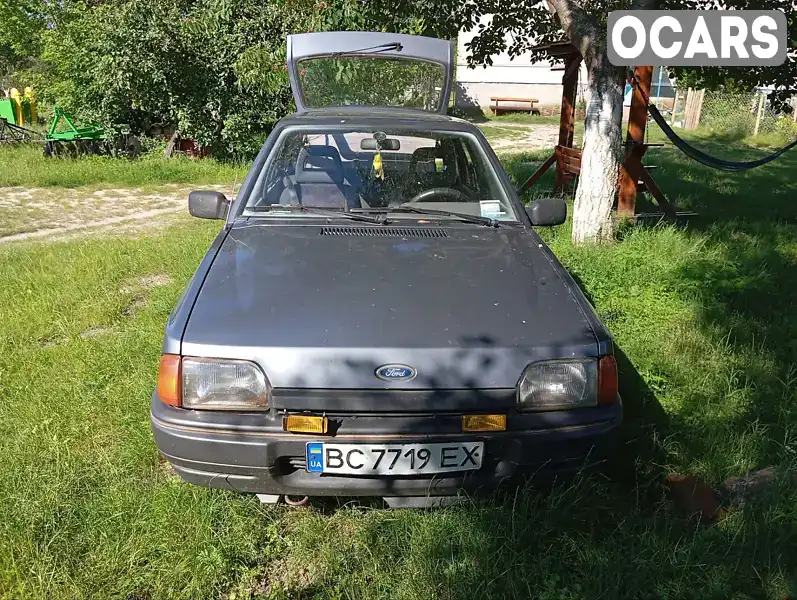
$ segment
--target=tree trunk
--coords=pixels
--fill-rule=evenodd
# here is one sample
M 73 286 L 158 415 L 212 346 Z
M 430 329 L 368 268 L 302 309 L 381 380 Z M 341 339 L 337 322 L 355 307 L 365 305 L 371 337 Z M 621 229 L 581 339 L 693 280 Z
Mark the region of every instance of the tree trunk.
M 619 168 L 623 157 L 621 134 L 624 79 L 625 68 L 612 66 L 605 53 L 585 56 L 590 93 L 587 105 L 581 167 L 574 205 L 572 233 L 573 242 L 577 244 L 586 242 L 597 243 L 612 237 L 611 211 L 617 193 Z

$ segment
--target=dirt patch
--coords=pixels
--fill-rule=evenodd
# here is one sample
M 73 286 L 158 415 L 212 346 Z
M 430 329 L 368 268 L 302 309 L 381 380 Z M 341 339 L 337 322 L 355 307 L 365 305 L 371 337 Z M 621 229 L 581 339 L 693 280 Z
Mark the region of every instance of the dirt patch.
M 45 348 L 51 348 L 57 346 L 66 344 L 69 342 L 69 338 L 63 335 L 57 334 L 54 334 L 41 338 L 38 341 L 40 347 Z
M 141 290 L 147 290 L 155 287 L 169 285 L 173 283 L 173 279 L 167 274 L 151 274 L 137 278 L 137 279 L 126 282 L 119 288 L 121 292 L 126 293 Z
M 556 144 L 559 133 L 558 125 L 545 124 L 535 125 L 501 122 L 490 122 L 481 124 L 487 135 L 491 127 L 514 131 L 511 136 L 503 137 L 490 136 L 492 148 L 497 152 L 505 153 L 516 152 L 523 152 L 544 149 L 552 149 Z
M 112 332 L 112 329 L 102 327 L 92 326 L 87 329 L 79 334 L 81 339 L 89 339 L 108 334 Z
M 168 479 L 178 481 L 179 477 L 171 464 L 163 455 L 159 453 L 158 456 L 158 470 L 161 475 Z
M 136 294 L 131 300 L 122 310 L 122 315 L 126 317 L 131 317 L 136 315 L 146 304 L 146 297 L 140 294 Z
M 187 214 L 187 196 L 191 188 L 167 183 L 153 191 L 134 188 L 108 189 L 98 190 L 87 188 L 72 189 L 56 188 L 0 188 L 0 243 L 47 237 L 57 237 L 83 230 L 93 230 L 98 233 L 106 229 L 138 222 L 155 222 L 171 215 Z M 204 186 L 221 191 L 228 191 L 229 185 Z

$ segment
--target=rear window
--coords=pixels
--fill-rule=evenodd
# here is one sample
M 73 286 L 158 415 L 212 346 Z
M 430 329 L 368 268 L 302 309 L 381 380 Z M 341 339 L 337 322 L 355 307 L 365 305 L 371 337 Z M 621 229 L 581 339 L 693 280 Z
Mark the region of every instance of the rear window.
M 299 61 L 299 78 L 305 105 L 309 108 L 319 108 L 333 106 L 371 106 L 400 107 L 435 111 L 440 106 L 446 72 L 441 64 L 418 60 L 360 56 L 318 57 Z
M 260 174 L 246 205 L 260 215 L 287 205 L 296 205 L 333 210 L 388 210 L 394 207 L 416 204 L 420 207 L 452 211 L 511 221 L 517 218 L 498 177 L 476 138 L 467 133 L 444 131 L 341 129 L 320 131 L 304 128 L 288 129 L 282 134 Z M 307 216 L 296 211 L 295 216 Z

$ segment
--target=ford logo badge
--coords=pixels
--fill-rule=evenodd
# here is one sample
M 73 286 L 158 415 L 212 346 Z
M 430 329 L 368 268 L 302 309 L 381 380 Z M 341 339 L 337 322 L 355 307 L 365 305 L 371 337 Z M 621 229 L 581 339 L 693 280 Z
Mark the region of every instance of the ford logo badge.
M 380 379 L 387 381 L 407 381 L 412 379 L 416 376 L 417 372 L 414 368 L 407 365 L 397 364 L 389 364 L 378 367 L 375 371 L 375 375 Z

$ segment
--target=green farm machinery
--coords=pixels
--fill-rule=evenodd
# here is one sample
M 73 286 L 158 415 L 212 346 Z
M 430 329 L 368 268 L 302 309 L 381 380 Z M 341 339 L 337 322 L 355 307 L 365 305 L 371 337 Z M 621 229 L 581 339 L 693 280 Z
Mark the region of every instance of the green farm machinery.
M 27 97 L 20 95 L 16 89 L 11 89 L 11 97 L 6 99 L 0 99 L 0 142 L 29 142 L 41 139 L 41 134 L 24 126 L 26 121 L 35 122 L 36 118 L 36 102 L 29 87 Z
M 123 125 L 118 136 L 111 138 L 102 127 L 94 125 L 77 127 L 69 116 L 61 109 L 56 106 L 53 118 L 44 137 L 44 156 L 76 156 L 82 154 L 110 154 L 114 156 L 127 156 L 134 157 L 140 155 L 141 145 L 139 138 L 130 134 L 130 129 Z
M 43 144 L 44 156 L 62 156 L 73 157 L 89 154 L 106 154 L 133 157 L 138 156 L 142 150 L 139 138 L 131 134 L 128 127 L 122 125 L 118 135 L 111 135 L 102 127 L 95 125 L 77 127 L 71 117 L 57 106 L 46 132 L 40 132 L 27 125 L 37 123 L 36 105 L 35 96 L 30 88 L 26 88 L 24 96 L 19 94 L 16 89 L 12 89 L 10 98 L 0 100 L 0 143 L 21 143 L 30 142 Z

